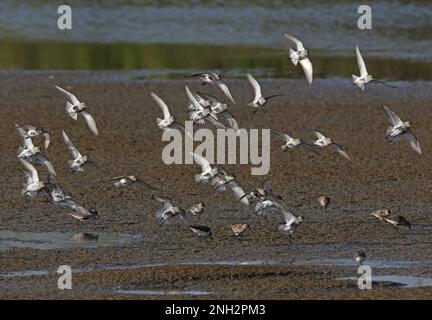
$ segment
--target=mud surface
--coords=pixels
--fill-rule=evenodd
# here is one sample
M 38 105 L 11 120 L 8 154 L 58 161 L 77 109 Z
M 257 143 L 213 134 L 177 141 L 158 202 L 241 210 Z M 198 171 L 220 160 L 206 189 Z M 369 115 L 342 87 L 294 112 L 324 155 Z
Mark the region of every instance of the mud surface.
M 305 217 L 305 222 L 299 227 L 291 241 L 276 230 L 281 220 L 275 216 L 260 218 L 242 209 L 230 193 L 212 193 L 209 185 L 195 185 L 193 175 L 200 170 L 196 165 L 164 165 L 161 156 L 164 143 L 153 121 L 161 112 L 148 95 L 152 90 L 162 97 L 180 122 L 184 121 L 186 100 L 183 85 L 203 90 L 197 82 L 143 80 L 135 81 L 123 73 L 63 73 L 1 72 L 0 77 L 0 161 L 3 172 L 1 183 L 0 229 L 21 232 L 43 232 L 141 235 L 137 240 L 111 246 L 44 249 L 10 247 L 0 251 L 0 298 L 88 298 L 155 299 L 176 298 L 197 299 L 214 298 L 319 299 L 432 298 L 432 288 L 424 286 L 407 288 L 400 283 L 385 281 L 374 282 L 372 290 L 359 290 L 355 281 L 338 279 L 342 277 L 357 277 L 357 267 L 351 259 L 353 251 L 365 249 L 374 274 L 385 276 L 394 275 L 430 278 L 432 257 L 430 248 L 432 227 L 430 203 L 431 181 L 431 84 L 427 82 L 392 82 L 398 89 L 374 86 L 363 92 L 347 81 L 336 78 L 316 81 L 310 88 L 303 80 L 262 80 L 263 93 L 282 93 L 286 96 L 269 102 L 267 110 L 253 114 L 245 104 L 253 97 L 247 81 L 233 80 L 228 83 L 237 102 L 232 111 L 243 128 L 272 128 L 286 131 L 305 140 L 313 140 L 310 130 L 319 129 L 343 145 L 354 161 L 350 163 L 331 150 L 323 151 L 321 157 L 299 150 L 283 154 L 279 139 L 272 139 L 271 170 L 267 176 L 250 176 L 251 165 L 226 165 L 246 191 L 267 180 L 273 181 L 274 191 L 284 197 L 294 212 Z M 23 125 L 30 123 L 52 130 L 52 145 L 44 152 L 55 165 L 59 182 L 84 206 L 97 208 L 102 219 L 83 223 L 39 199 L 27 205 L 20 194 L 22 179 L 15 153 L 19 141 L 14 130 L 14 122 Z M 199 238 L 175 220 L 159 229 L 154 220 L 154 212 L 158 205 L 150 198 L 153 192 L 138 185 L 120 190 L 110 184 L 109 178 L 125 174 L 135 174 L 161 189 L 160 193 L 168 196 L 184 208 L 201 201 L 206 203 L 205 214 L 195 219 L 195 223 L 209 225 L 214 231 L 213 240 Z M 424 151 L 422 157 L 413 152 L 406 143 L 387 144 L 383 135 L 388 124 L 381 107 L 382 103 L 388 105 L 404 120 L 410 121 Z M 100 137 L 93 136 L 81 119 L 75 122 L 64 114 L 64 98 L 53 86 L 67 87 L 88 105 L 98 124 Z M 70 156 L 61 138 L 61 128 L 65 129 L 76 146 L 107 170 L 106 174 L 90 168 L 75 175 L 69 174 L 66 163 Z M 385 207 L 398 211 L 412 222 L 413 231 L 401 227 L 399 233 L 389 225 L 380 223 L 367 213 Z M 64 264 L 73 268 L 73 290 L 62 291 L 57 288 L 57 267 Z M 250 224 L 251 230 L 237 240 L 233 236 L 228 225 L 241 222 Z M 333 200 L 327 211 L 319 210 L 317 198 L 326 194 Z M 219 94 L 213 87 L 205 90 Z

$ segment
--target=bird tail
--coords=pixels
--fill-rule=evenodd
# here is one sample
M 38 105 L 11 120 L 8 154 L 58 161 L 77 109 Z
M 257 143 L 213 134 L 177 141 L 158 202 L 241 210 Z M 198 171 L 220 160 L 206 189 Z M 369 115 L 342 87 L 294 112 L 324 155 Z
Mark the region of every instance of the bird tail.
M 297 66 L 299 59 L 299 57 L 296 51 L 291 48 L 289 50 L 290 57 L 294 65 Z
M 354 75 L 352 75 L 352 79 L 354 83 L 358 80 L 356 79 L 359 79 L 359 77 Z

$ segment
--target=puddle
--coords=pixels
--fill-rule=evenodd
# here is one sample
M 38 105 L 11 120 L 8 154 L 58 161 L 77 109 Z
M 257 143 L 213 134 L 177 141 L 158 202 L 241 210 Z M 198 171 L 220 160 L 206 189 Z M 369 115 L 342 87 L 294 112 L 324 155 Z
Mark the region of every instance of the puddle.
M 146 295 L 144 296 L 158 295 L 162 296 L 169 295 L 181 295 L 202 296 L 209 295 L 213 294 L 211 292 L 196 290 L 117 290 L 116 293 L 134 295 Z
M 373 283 L 378 282 L 390 282 L 394 283 L 399 284 L 404 288 L 428 287 L 432 287 L 432 278 L 424 277 L 409 276 L 391 275 L 385 275 L 381 276 L 372 276 Z M 359 279 L 355 277 L 346 277 L 344 278 L 339 278 L 336 280 L 352 280 L 356 281 Z
M 290 264 L 301 266 L 301 265 L 320 266 L 352 267 L 351 266 L 357 267 L 357 265 L 352 259 L 346 258 L 336 258 L 332 259 L 315 259 L 300 261 L 294 261 Z M 386 260 L 366 260 L 365 263 L 366 264 L 373 268 L 399 268 L 410 267 L 416 265 L 418 265 L 422 262 L 418 261 Z
M 142 239 L 142 235 L 112 234 L 82 233 L 42 232 L 20 232 L 9 230 L 0 230 L 0 251 L 5 251 L 14 248 L 27 248 L 43 250 L 78 248 L 91 248 L 122 245 L 130 242 Z

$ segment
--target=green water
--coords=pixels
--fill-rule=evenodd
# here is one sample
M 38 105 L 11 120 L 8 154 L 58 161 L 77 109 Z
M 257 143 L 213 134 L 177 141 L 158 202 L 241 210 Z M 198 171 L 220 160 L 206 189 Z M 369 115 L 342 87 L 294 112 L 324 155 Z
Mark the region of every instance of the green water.
M 286 50 L 278 49 L 255 48 L 244 46 L 221 46 L 186 44 L 144 44 L 122 43 L 106 44 L 100 43 L 41 41 L 36 42 L 3 40 L 0 43 L 0 69 L 13 70 L 143 70 L 151 71 L 146 77 L 181 78 L 186 74 L 199 70 L 220 70 L 225 77 L 234 78 L 244 77 L 244 72 L 251 72 L 260 77 L 281 78 L 296 78 L 303 77 L 301 69 L 294 67 L 288 58 Z M 378 78 L 397 80 L 407 80 L 428 79 L 432 78 L 432 64 L 418 61 L 365 57 L 369 71 Z M 358 74 L 355 56 L 332 56 L 320 51 L 311 53 L 315 78 L 321 78 L 335 76 L 351 78 L 351 74 Z

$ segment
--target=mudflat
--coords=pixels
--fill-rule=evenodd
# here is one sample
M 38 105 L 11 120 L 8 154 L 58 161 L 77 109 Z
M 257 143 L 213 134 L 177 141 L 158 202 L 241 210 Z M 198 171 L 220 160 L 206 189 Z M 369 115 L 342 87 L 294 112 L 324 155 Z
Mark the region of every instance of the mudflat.
M 354 161 L 349 162 L 331 149 L 322 151 L 320 157 L 301 149 L 281 152 L 282 140 L 271 138 L 271 171 L 265 176 L 250 176 L 251 165 L 224 165 L 245 190 L 251 190 L 267 180 L 272 180 L 274 191 L 285 199 L 294 213 L 304 216 L 305 220 L 291 240 L 278 232 L 279 216 L 258 217 L 240 205 L 229 192 L 215 193 L 209 185 L 197 185 L 192 177 L 201 169 L 196 165 L 164 165 L 161 155 L 165 145 L 154 119 L 162 113 L 148 94 L 153 91 L 163 98 L 179 122 L 186 120 L 184 86 L 220 95 L 216 87 L 201 87 L 200 82 L 146 79 L 137 80 L 132 74 L 119 72 L 0 72 L 0 154 L 3 173 L 0 185 L 0 298 L 95 299 L 121 298 L 164 299 L 168 298 L 301 299 L 373 299 L 431 298 L 431 214 L 430 203 L 432 163 L 431 82 L 393 82 L 397 89 L 371 85 L 364 92 L 353 86 L 351 81 L 338 78 L 318 79 L 310 87 L 305 80 L 260 80 L 264 94 L 281 94 L 285 95 L 270 101 L 264 110 L 253 115 L 246 103 L 252 101 L 252 89 L 246 80 L 226 80 L 237 103 L 231 110 L 242 128 L 271 128 L 289 133 L 306 141 L 313 141 L 312 130 L 318 129 L 342 145 Z M 21 195 L 22 175 L 15 153 L 19 141 L 14 128 L 15 123 L 41 126 L 52 131 L 52 144 L 44 153 L 54 164 L 61 185 L 85 206 L 97 208 L 102 219 L 82 223 L 39 198 L 27 205 Z M 205 213 L 193 219 L 196 223 L 208 225 L 214 232 L 213 239 L 199 238 L 175 219 L 159 229 L 153 214 L 159 206 L 150 196 L 155 193 L 168 196 L 184 209 L 198 202 L 205 202 Z M 423 155 L 416 154 L 405 142 L 387 143 L 383 137 L 388 123 L 381 105 L 386 104 L 405 121 L 410 121 L 423 150 Z M 100 136 L 93 136 L 81 119 L 74 121 L 65 114 L 65 98 L 53 86 L 68 88 L 87 104 L 99 127 Z M 76 146 L 105 169 L 106 173 L 91 168 L 73 175 L 68 172 L 67 163 L 70 155 L 61 138 L 61 129 L 65 129 Z M 374 281 L 372 290 L 360 290 L 357 285 L 358 272 L 351 255 L 357 250 L 364 250 L 374 278 L 386 280 Z M 412 232 L 401 226 L 398 232 L 388 224 L 379 222 L 368 212 L 387 207 L 411 220 Z M 123 189 L 114 188 L 110 181 L 111 177 L 135 174 L 161 190 L 155 191 L 136 185 Z M 73 269 L 73 290 L 57 289 L 57 267 L 68 264 Z M 229 227 L 230 223 L 248 223 L 252 228 L 236 239 Z M 327 210 L 320 210 L 317 198 L 322 195 L 330 196 L 332 202 Z M 41 177 L 45 178 L 44 168 L 38 168 Z M 94 238 L 89 240 L 82 233 L 92 234 Z

